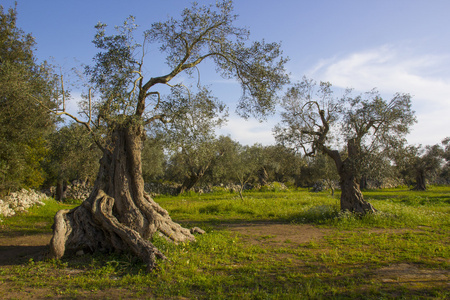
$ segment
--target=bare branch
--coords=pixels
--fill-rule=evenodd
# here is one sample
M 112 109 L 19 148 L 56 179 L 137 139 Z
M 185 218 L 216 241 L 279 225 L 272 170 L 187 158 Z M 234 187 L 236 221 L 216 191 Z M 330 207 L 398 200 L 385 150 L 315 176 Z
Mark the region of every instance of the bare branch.
M 61 73 L 61 86 L 62 90 L 63 104 L 63 112 L 65 112 L 65 96 L 64 85 L 63 76 Z
M 167 121 L 165 113 L 160 115 L 156 115 L 144 121 L 144 125 L 147 125 L 157 120 L 158 120 L 165 124 L 170 122 L 170 120 L 168 120 Z

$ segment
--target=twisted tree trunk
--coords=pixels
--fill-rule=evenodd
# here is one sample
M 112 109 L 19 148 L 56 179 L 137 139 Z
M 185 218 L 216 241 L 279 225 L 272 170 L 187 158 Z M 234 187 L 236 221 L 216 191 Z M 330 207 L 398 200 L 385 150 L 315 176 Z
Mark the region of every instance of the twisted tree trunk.
M 342 211 L 348 211 L 363 214 L 376 211 L 372 205 L 369 202 L 365 201 L 362 193 L 356 179 L 350 174 L 344 173 L 340 174 L 340 183 L 341 191 L 340 206 Z
M 340 180 L 341 195 L 340 202 L 341 211 L 349 211 L 363 215 L 367 213 L 376 212 L 375 208 L 370 203 L 365 201 L 359 185 L 356 178 L 356 173 L 355 162 L 359 153 L 358 142 L 354 139 L 350 139 L 347 144 L 348 156 L 345 160 L 342 160 L 339 151 L 335 150 L 330 150 L 324 147 L 323 151 L 333 159 L 336 165 Z
M 201 167 L 197 170 L 189 172 L 191 173 L 183 180 L 183 182 L 177 193 L 180 194 L 192 190 L 197 183 L 202 179 L 206 172 L 209 166 L 209 165 L 205 167 Z
M 53 236 L 50 243 L 50 255 L 54 258 L 60 258 L 68 251 L 76 251 L 81 250 L 108 252 L 114 251 L 119 252 L 130 251 L 147 264 L 149 270 L 155 266 L 156 258 L 165 259 L 164 255 L 149 241 L 156 232 L 160 232 L 174 242 L 194 241 L 195 237 L 189 230 L 172 221 L 167 211 L 162 208 L 145 193 L 141 167 L 141 152 L 144 133 L 142 126 L 129 123 L 117 125 L 113 131 L 109 145 L 105 148 L 100 164 L 99 172 L 92 193 L 81 205 L 71 210 L 61 210 L 55 216 L 55 222 L 53 226 Z
M 361 214 L 364 214 L 377 211 L 374 208 L 369 202 L 365 201 L 356 177 L 355 161 L 359 154 L 359 149 L 358 144 L 354 139 L 350 139 L 347 145 L 348 153 L 348 157 L 342 162 L 338 168 L 338 173 L 340 177 L 341 196 L 340 201 L 341 211 L 348 211 Z
M 421 170 L 417 170 L 416 173 L 416 181 L 413 190 L 423 191 L 427 190 L 426 183 L 425 171 Z

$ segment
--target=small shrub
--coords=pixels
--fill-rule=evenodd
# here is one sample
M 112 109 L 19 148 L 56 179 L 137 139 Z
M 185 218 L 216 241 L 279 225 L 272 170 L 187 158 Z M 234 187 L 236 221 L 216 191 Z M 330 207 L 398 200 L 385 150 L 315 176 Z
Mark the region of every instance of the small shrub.
M 285 191 L 288 189 L 285 184 L 278 182 L 272 182 L 267 185 L 261 186 L 259 189 L 259 191 L 266 192 L 278 192 Z

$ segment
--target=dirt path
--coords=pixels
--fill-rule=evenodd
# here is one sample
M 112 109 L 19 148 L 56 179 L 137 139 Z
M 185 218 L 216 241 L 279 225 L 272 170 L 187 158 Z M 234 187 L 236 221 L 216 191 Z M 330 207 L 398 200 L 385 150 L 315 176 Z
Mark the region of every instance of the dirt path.
M 297 225 L 262 222 L 254 222 L 250 223 L 228 224 L 220 227 L 223 229 L 229 230 L 240 234 L 245 241 L 253 244 L 260 245 L 264 244 L 271 247 L 275 247 L 282 244 L 288 244 L 295 246 L 312 241 L 317 241 L 325 235 L 328 230 L 324 229 L 319 229 L 311 225 Z M 43 258 L 48 250 L 48 245 L 52 236 L 50 232 L 46 234 L 42 234 L 23 236 L 10 236 L 0 234 L 0 266 L 16 265 L 28 262 L 29 259 L 38 260 Z
M 0 235 L 0 266 L 14 265 L 21 264 L 26 262 L 30 259 L 38 260 L 43 258 L 46 253 L 48 249 L 48 245 L 52 236 L 49 232 L 48 234 L 43 234 L 24 236 L 19 236 L 11 237 L 3 235 Z
M 288 244 L 296 247 L 301 244 L 319 240 L 331 230 L 325 229 L 321 229 L 308 224 L 296 225 L 281 223 L 257 222 L 251 222 L 253 223 L 230 224 L 222 227 L 233 232 L 239 233 L 246 242 L 257 245 L 270 245 L 272 248 L 282 244 L 286 246 Z

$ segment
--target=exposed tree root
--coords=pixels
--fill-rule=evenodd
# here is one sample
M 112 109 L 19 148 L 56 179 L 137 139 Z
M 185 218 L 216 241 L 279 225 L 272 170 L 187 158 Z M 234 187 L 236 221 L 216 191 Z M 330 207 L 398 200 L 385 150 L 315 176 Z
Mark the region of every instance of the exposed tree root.
M 174 242 L 196 241 L 194 235 L 187 229 L 172 221 L 167 211 L 162 208 L 147 195 L 143 196 L 146 201 L 139 204 L 145 222 L 138 223 L 147 224 L 148 228 L 141 230 L 144 234 L 119 221 L 113 212 L 114 208 L 114 199 L 100 190 L 91 196 L 78 207 L 71 210 L 61 210 L 55 216 L 55 222 L 53 228 L 53 236 L 50 243 L 50 257 L 59 259 L 68 251 L 88 250 L 92 252 L 96 251 L 107 252 L 120 252 L 129 251 L 141 259 L 147 266 L 148 270 L 154 269 L 157 258 L 162 259 L 167 258 L 148 240 L 158 231 Z

